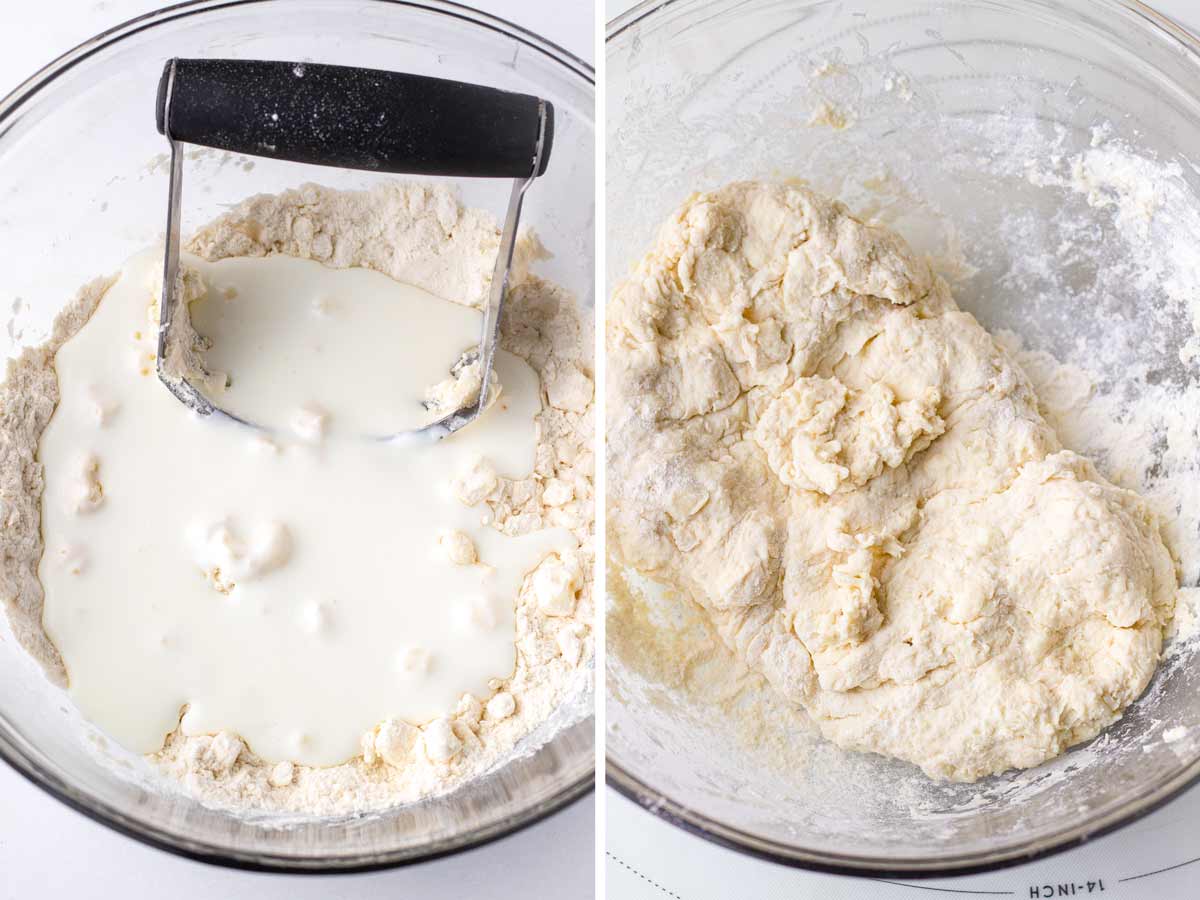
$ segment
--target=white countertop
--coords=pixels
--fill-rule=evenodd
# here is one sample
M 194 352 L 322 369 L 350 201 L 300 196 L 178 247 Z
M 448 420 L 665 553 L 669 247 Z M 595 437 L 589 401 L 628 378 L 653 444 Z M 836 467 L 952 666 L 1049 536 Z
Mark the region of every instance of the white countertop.
M 0 762 L 0 900 L 118 897 L 127 900 L 170 897 L 174 900 L 211 900 L 218 898 L 357 900 L 408 895 L 425 899 L 487 897 L 496 900 L 549 896 L 559 900 L 580 900 L 594 896 L 594 799 L 590 795 L 547 821 L 488 846 L 439 861 L 381 873 L 339 876 L 285 876 L 247 873 L 200 864 L 141 845 L 65 807 Z M 122 21 L 169 4 L 155 0 L 0 0 L 0 97 L 70 47 Z M 592 63 L 594 59 L 593 7 L 587 0 L 547 3 L 536 0 L 466 0 L 470 4 L 528 28 Z
M 975 876 L 926 880 L 877 880 L 816 873 L 767 862 L 717 846 L 658 819 L 611 789 L 607 790 L 606 894 L 613 900 L 721 900 L 726 898 L 852 900 L 918 900 L 923 896 L 932 898 L 1007 897 L 1017 900 L 1067 897 L 1115 900 L 1192 900 L 1200 895 L 1200 791 L 1193 788 L 1158 811 L 1118 831 L 1037 862 Z

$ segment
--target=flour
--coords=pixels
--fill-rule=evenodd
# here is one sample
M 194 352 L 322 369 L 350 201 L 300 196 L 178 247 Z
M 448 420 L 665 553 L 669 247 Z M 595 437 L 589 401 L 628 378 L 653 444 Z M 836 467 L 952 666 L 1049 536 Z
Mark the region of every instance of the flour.
M 541 379 L 545 403 L 536 420 L 537 444 L 533 475 L 519 480 L 495 476 L 480 499 L 494 528 L 520 536 L 548 525 L 568 529 L 579 542 L 579 551 L 555 562 L 551 599 L 528 580 L 517 599 L 516 668 L 510 678 L 494 680 L 489 703 L 465 694 L 454 711 L 419 728 L 392 719 L 363 735 L 361 755 L 342 765 L 318 769 L 287 762 L 265 764 L 233 733 L 185 736 L 177 729 L 150 761 L 208 804 L 237 808 L 324 815 L 378 809 L 445 791 L 504 762 L 520 749 L 522 740 L 589 686 L 591 657 L 592 403 L 589 351 L 573 299 L 561 289 L 528 273 L 528 265 L 542 252 L 535 240 L 524 239 L 519 246 L 513 284 L 501 324 L 501 347 L 525 359 Z M 342 193 L 311 185 L 276 196 L 252 197 L 198 232 L 184 248 L 207 259 L 282 254 L 320 261 L 329 266 L 370 268 L 476 308 L 485 301 L 499 234 L 487 214 L 462 208 L 448 190 L 394 182 L 368 192 Z M 57 681 L 65 680 L 62 662 L 40 628 L 42 593 L 34 575 L 43 550 L 39 534 L 40 466 L 34 459 L 39 436 L 58 400 L 53 364 L 54 351 L 85 323 L 111 281 L 91 284 L 59 319 L 52 341 L 11 363 L 5 385 L 2 423 L 4 531 L 3 593 L 17 637 Z M 270 539 L 247 578 L 282 556 L 284 544 Z M 464 561 L 472 550 L 450 536 L 446 552 Z M 230 544 L 198 534 L 199 549 Z
M 1109 479 L 1143 494 L 1163 519 L 1168 543 L 1180 562 L 1182 584 L 1200 585 L 1200 376 L 1200 249 L 1190 237 L 1200 225 L 1200 212 L 1178 162 L 1155 160 L 1112 138 L 1103 127 L 1092 130 L 1091 146 L 1074 155 L 1051 154 L 1048 164 L 1028 164 L 1026 176 L 1032 184 L 1050 185 L 1069 195 L 1082 197 L 1089 207 L 1113 211 L 1112 232 L 1101 237 L 1090 224 L 1062 215 L 1054 224 L 1062 237 L 1049 254 L 1071 271 L 1085 255 L 1096 253 L 1094 280 L 1083 289 L 1062 283 L 1045 254 L 1030 260 L 1031 269 L 1011 272 L 1014 288 L 1039 282 L 1039 289 L 1031 292 L 1035 305 L 1044 303 L 1046 283 L 1093 306 L 1106 339 L 1046 343 L 1003 331 L 1001 338 L 1037 386 L 1046 415 L 1066 445 L 1092 458 Z
M 53 369 L 53 358 L 58 349 L 84 325 L 115 278 L 99 278 L 87 284 L 57 318 L 50 337 L 42 346 L 25 350 L 19 357 L 9 360 L 0 390 L 0 520 L 3 524 L 0 551 L 0 594 L 16 639 L 44 669 L 52 682 L 64 686 L 67 677 L 60 655 L 42 629 L 43 590 L 36 573 L 44 548 L 40 527 L 40 505 L 44 476 L 36 455 L 38 441 L 58 402 L 58 384 Z M 72 563 L 80 567 L 84 561 L 76 556 Z
M 1149 683 L 1175 603 L 1176 574 L 1156 517 L 1138 496 L 1108 484 L 1085 459 L 1065 449 L 1042 419 L 1030 383 L 971 317 L 959 312 L 945 285 L 888 230 L 864 226 L 839 206 L 798 188 L 739 182 L 690 200 L 662 227 L 657 244 L 611 300 L 607 341 L 609 352 L 609 517 L 619 560 L 678 586 L 706 610 L 726 644 L 789 701 L 805 707 L 826 736 L 841 746 L 914 761 L 932 775 L 962 781 L 1039 764 L 1109 725 Z

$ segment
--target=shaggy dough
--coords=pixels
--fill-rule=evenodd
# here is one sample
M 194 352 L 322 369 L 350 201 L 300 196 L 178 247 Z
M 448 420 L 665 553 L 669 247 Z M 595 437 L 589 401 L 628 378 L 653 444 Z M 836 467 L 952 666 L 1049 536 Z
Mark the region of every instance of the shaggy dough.
M 1062 448 L 1025 376 L 973 317 L 957 308 L 945 283 L 892 232 L 860 223 L 842 205 L 800 188 L 762 183 L 736 183 L 692 198 L 662 227 L 656 245 L 612 298 L 608 315 L 608 505 L 612 552 L 623 563 L 682 588 L 711 616 L 724 640 L 788 699 L 805 707 L 827 737 L 843 747 L 908 759 L 935 777 L 966 781 L 1047 760 L 1105 728 L 1142 692 L 1155 669 L 1177 590 L 1176 568 L 1152 512 L 1138 495 L 1107 483 L 1086 459 Z

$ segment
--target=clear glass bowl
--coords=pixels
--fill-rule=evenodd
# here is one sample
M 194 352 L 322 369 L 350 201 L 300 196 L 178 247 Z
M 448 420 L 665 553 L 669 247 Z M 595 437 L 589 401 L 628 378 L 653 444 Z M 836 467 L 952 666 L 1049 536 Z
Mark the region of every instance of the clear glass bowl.
M 162 239 L 166 209 L 165 141 L 154 129 L 156 85 L 165 59 L 172 56 L 294 59 L 402 70 L 493 85 L 548 97 L 557 110 L 555 145 L 549 173 L 528 193 L 523 222 L 537 230 L 553 257 L 540 272 L 573 291 L 585 307 L 593 308 L 594 80 L 592 68 L 555 45 L 501 20 L 451 3 L 374 0 L 210 0 L 174 5 L 106 32 L 56 60 L 0 102 L 0 246 L 4 261 L 0 294 L 8 328 L 0 331 L 7 357 L 43 340 L 54 316 L 86 280 L 115 270 L 134 252 Z M 268 817 L 246 818 L 218 812 L 154 785 L 141 761 L 108 746 L 80 720 L 65 694 L 52 686 L 12 639 L 4 623 L 0 636 L 0 756 L 32 781 L 83 813 L 140 840 L 195 858 L 243 867 L 300 871 L 367 869 L 432 858 L 492 840 L 545 817 L 587 792 L 594 781 L 594 743 L 590 696 L 581 695 L 522 744 L 522 756 L 445 796 L 370 816 L 282 821 Z M 185 163 L 183 206 L 184 233 L 252 193 L 278 191 L 311 180 L 343 189 L 369 186 L 380 176 L 258 159 L 252 168 L 224 154 L 204 154 Z M 508 183 L 481 181 L 460 184 L 465 202 L 502 213 Z
M 808 0 L 653 0 L 610 23 L 607 38 L 607 274 L 609 291 L 651 244 L 656 226 L 691 193 L 741 178 L 798 178 L 899 229 L 950 278 L 957 300 L 991 329 L 1012 329 L 1036 349 L 1099 374 L 1096 396 L 1136 419 L 1140 400 L 1169 385 L 1181 389 L 1197 372 L 1178 355 L 1191 337 L 1200 277 L 1195 247 L 1200 229 L 1200 176 L 1190 160 L 1200 144 L 1200 42 L 1134 0 L 1003 0 L 815 2 Z M 965 786 L 932 782 L 910 765 L 845 751 L 800 733 L 809 761 L 787 775 L 754 763 L 715 713 L 664 685 L 612 650 L 606 661 L 608 783 L 667 820 L 728 847 L 788 864 L 848 873 L 914 876 L 976 871 L 1025 861 L 1128 823 L 1165 802 L 1200 777 L 1200 643 L 1178 640 L 1145 695 L 1101 737 L 1042 767 Z M 1199 484 L 1194 436 L 1200 414 L 1192 405 L 1180 412 L 1179 432 L 1164 437 L 1123 479 L 1167 497 L 1164 478 Z M 1176 502 L 1186 585 L 1198 584 L 1197 493 Z M 1122 175 L 1102 154 L 1110 150 L 1136 168 Z M 1101 469 L 1117 478 L 1119 465 L 1092 446 Z

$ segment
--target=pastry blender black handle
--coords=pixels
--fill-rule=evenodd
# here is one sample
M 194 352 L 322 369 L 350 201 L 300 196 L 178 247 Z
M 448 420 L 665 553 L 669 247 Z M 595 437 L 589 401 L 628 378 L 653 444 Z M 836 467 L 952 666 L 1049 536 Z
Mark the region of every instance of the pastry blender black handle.
M 322 64 L 248 60 L 174 59 L 167 61 L 158 89 L 157 128 L 170 139 L 244 154 L 305 163 L 384 172 L 456 177 L 521 178 L 542 174 L 548 165 L 553 137 L 553 106 L 537 97 L 477 85 L 405 73 Z M 538 172 L 533 171 L 540 136 L 542 141 Z

